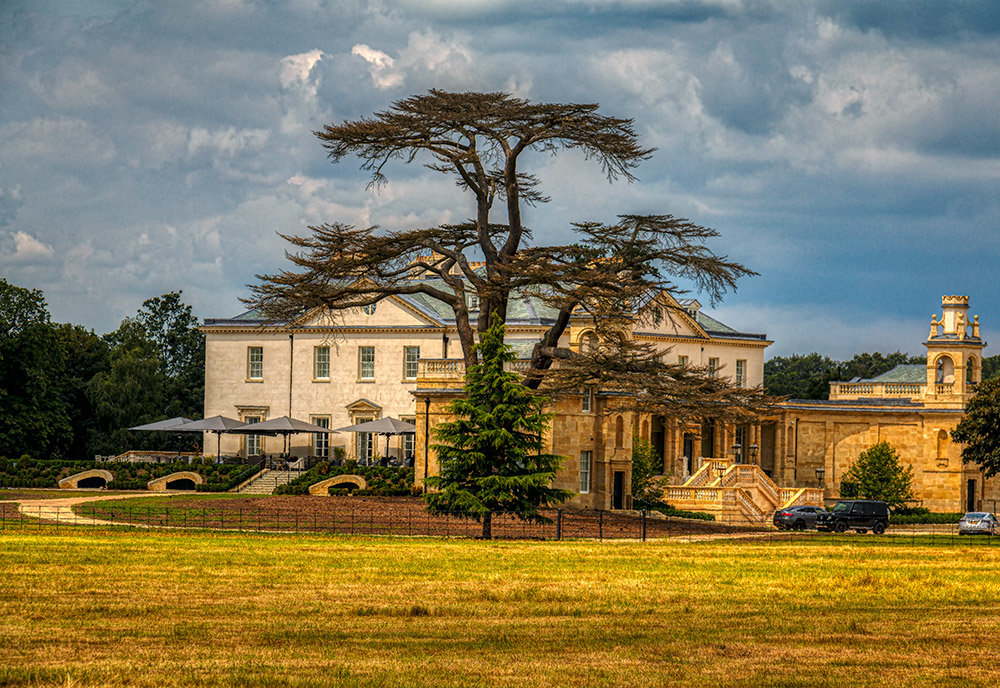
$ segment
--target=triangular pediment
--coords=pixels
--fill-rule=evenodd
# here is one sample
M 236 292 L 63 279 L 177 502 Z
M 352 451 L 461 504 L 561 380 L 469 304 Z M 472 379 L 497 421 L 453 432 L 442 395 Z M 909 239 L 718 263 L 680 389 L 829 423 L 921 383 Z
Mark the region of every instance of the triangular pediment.
M 380 412 L 383 407 L 374 402 L 364 398 L 359 398 L 359 399 L 346 406 L 347 410 L 353 413 L 376 412 Z
M 666 336 L 709 338 L 707 334 L 697 321 L 697 308 L 701 306 L 695 300 L 692 304 L 680 302 L 667 292 L 663 291 L 649 301 L 639 312 L 634 327 L 634 332 Z
M 305 315 L 295 323 L 296 327 L 353 327 L 372 328 L 423 327 L 440 328 L 443 322 L 424 312 L 404 298 L 396 296 L 387 296 L 372 306 L 334 311 L 318 308 Z

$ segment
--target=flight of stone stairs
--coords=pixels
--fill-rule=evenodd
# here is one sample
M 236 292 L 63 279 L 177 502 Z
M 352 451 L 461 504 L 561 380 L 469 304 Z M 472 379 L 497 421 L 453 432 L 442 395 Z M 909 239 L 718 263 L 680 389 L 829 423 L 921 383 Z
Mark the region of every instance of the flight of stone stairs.
M 280 485 L 286 484 L 300 475 L 299 471 L 293 471 L 265 470 L 247 483 L 239 487 L 234 491 L 242 494 L 269 495 L 274 493 L 275 489 Z

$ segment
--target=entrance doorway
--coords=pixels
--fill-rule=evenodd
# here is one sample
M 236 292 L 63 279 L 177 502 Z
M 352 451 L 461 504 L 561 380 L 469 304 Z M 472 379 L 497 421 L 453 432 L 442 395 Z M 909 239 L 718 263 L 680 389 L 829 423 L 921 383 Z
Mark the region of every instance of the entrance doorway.
M 977 510 L 976 505 L 976 479 L 969 479 L 967 483 L 967 511 L 972 512 Z
M 683 437 L 683 453 L 685 465 L 685 477 L 692 475 L 694 471 L 694 462 L 693 455 L 694 439 L 692 435 L 685 433 Z
M 710 458 L 715 457 L 714 451 L 715 441 L 715 424 L 712 420 L 703 424 L 702 429 L 701 452 L 701 456 Z
M 624 508 L 624 483 L 625 473 L 622 471 L 615 471 L 613 478 L 613 491 L 612 508 L 620 510 Z

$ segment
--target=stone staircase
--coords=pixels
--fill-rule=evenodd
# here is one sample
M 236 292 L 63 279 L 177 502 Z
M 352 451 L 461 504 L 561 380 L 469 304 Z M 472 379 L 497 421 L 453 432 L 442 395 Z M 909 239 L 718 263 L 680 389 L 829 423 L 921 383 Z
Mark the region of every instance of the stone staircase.
M 667 502 L 678 509 L 715 513 L 717 520 L 728 523 L 741 523 L 759 525 L 768 523 L 775 510 L 797 505 L 807 505 L 823 506 L 823 490 L 811 488 L 779 488 L 763 471 L 759 466 L 751 464 L 733 464 L 730 459 L 705 459 L 701 468 L 681 485 L 664 487 L 664 497 Z
M 277 487 L 288 483 L 296 478 L 301 474 L 297 471 L 273 470 L 264 469 L 252 478 L 236 488 L 232 491 L 242 494 L 272 495 Z

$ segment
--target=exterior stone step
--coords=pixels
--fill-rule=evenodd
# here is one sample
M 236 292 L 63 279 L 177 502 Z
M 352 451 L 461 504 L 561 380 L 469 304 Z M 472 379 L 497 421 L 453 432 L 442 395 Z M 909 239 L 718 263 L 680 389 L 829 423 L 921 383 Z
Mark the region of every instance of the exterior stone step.
M 290 482 L 301 474 L 296 471 L 265 470 L 252 481 L 238 490 L 239 494 L 273 494 L 278 486 L 286 484 Z

